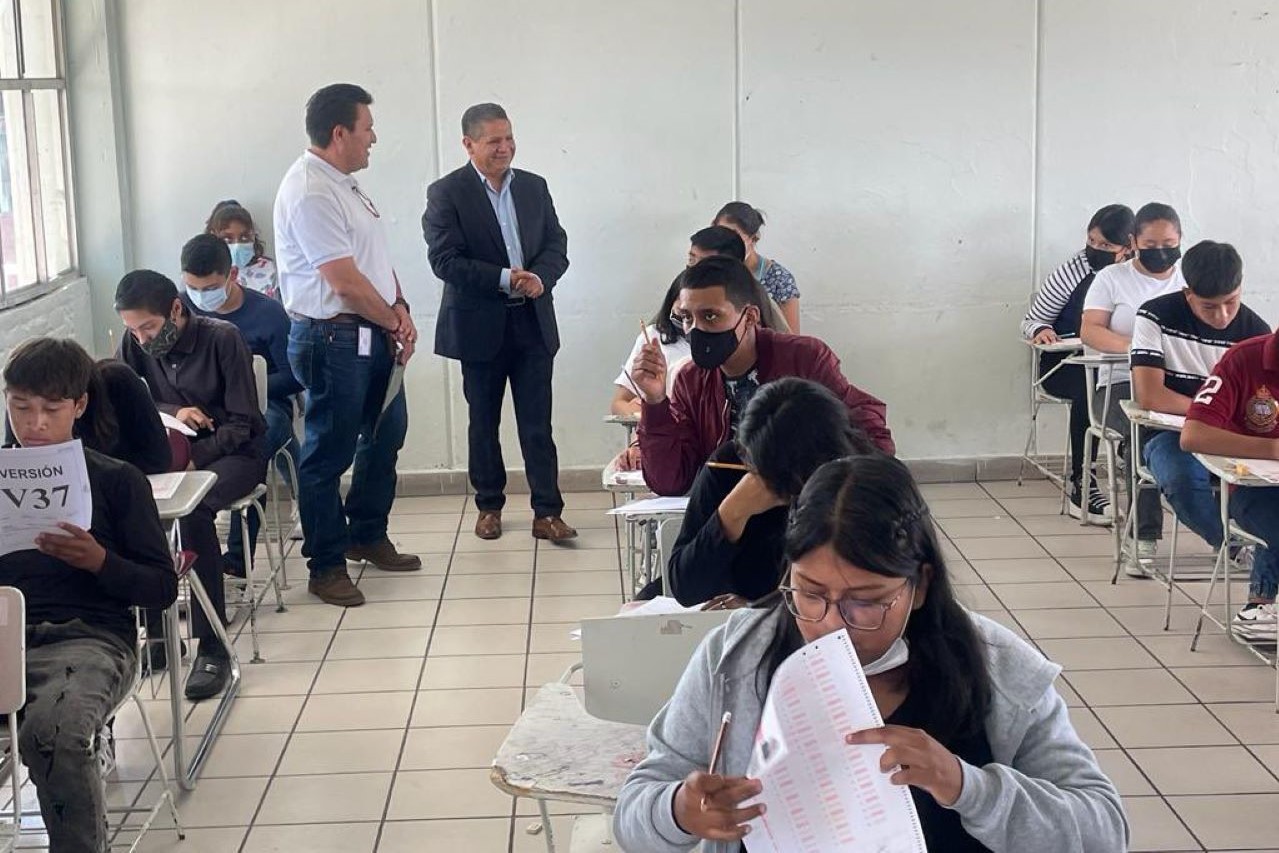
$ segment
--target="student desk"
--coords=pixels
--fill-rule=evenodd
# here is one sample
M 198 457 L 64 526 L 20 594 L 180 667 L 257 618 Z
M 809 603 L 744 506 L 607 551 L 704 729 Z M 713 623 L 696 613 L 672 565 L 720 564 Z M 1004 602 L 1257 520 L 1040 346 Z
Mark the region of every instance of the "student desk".
M 603 422 L 622 425 L 626 431 L 626 446 L 629 447 L 634 438 L 634 433 L 640 422 L 640 417 L 639 413 L 621 415 L 611 414 L 604 416 Z
M 665 593 L 670 594 L 665 588 L 666 561 L 670 555 L 661 540 L 663 526 L 671 523 L 680 524 L 687 509 L 688 497 L 652 498 L 633 501 L 611 510 L 609 514 L 620 517 L 627 526 L 628 534 L 628 570 L 631 582 L 630 599 L 640 588 L 642 578 L 646 583 L 659 576 L 663 578 Z M 638 554 L 634 544 L 639 541 Z
M 1118 445 L 1125 437 L 1105 425 L 1106 415 L 1110 407 L 1113 383 L 1107 382 L 1099 412 L 1096 403 L 1097 374 L 1105 369 L 1108 379 L 1112 376 L 1114 367 L 1128 362 L 1128 353 L 1086 353 L 1065 358 L 1061 364 L 1083 367 L 1085 376 L 1086 397 L 1088 402 L 1089 426 L 1086 431 L 1083 452 L 1084 475 L 1081 484 L 1081 500 L 1084 506 L 1098 474 L 1093 442 L 1097 442 L 1105 449 L 1108 471 L 1108 496 L 1112 510 L 1112 539 L 1113 557 L 1117 564 L 1122 558 L 1120 536 L 1117 464 L 1118 458 Z M 1090 525 L 1089 515 L 1085 510 L 1081 515 L 1081 525 Z
M 570 685 L 563 683 L 544 684 L 513 726 L 493 761 L 491 779 L 499 789 L 514 796 L 537 800 L 549 853 L 556 851 L 547 801 L 561 801 L 596 807 L 608 814 L 614 807 L 621 787 L 633 767 L 647 755 L 646 726 L 597 719 L 587 714 Z M 605 843 L 617 848 L 609 835 Z
M 184 718 L 182 710 L 184 680 L 174 676 L 181 671 L 180 628 L 177 601 L 165 611 L 165 643 L 169 670 L 168 677 L 173 725 L 172 751 L 176 777 L 182 790 L 194 790 L 198 776 L 234 702 L 241 684 L 241 668 L 234 646 L 195 572 L 189 570 L 185 576 L 192 594 L 191 605 L 202 607 L 215 633 L 230 655 L 231 678 L 220 698 L 208 725 L 196 747 L 189 764 L 185 761 Z M 178 522 L 190 514 L 206 496 L 217 480 L 217 475 L 209 471 L 185 471 L 172 497 L 155 500 L 161 520 L 167 524 L 175 552 L 181 551 L 181 537 Z
M 1068 431 L 1062 471 L 1051 470 L 1039 454 L 1038 418 L 1043 405 L 1068 405 L 1069 401 L 1050 394 L 1043 387 L 1043 382 L 1063 367 L 1063 362 L 1058 363 L 1045 373 L 1040 372 L 1041 355 L 1047 353 L 1082 353 L 1083 345 L 1078 337 L 1061 339 L 1052 343 L 1037 343 L 1023 338 L 1019 340 L 1029 348 L 1031 361 L 1030 374 L 1031 419 L 1028 437 L 1023 451 L 1018 480 L 1020 486 L 1027 465 L 1032 467 L 1062 490 L 1062 513 L 1066 508 L 1065 503 L 1068 498 L 1070 454 L 1070 437 Z

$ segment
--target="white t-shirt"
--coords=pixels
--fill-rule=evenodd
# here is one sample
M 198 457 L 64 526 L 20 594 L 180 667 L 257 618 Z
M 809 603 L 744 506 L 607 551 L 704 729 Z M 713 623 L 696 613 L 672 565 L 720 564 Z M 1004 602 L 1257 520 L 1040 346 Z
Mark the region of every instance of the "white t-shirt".
M 1137 311 L 1145 302 L 1164 294 L 1179 291 L 1186 286 L 1178 262 L 1174 268 L 1173 275 L 1164 281 L 1138 272 L 1132 260 L 1108 266 L 1097 273 L 1085 298 L 1083 311 L 1101 310 L 1110 312 L 1108 329 L 1127 338 L 1132 337 Z M 1098 369 L 1097 387 L 1130 381 L 1130 370 L 1128 364 L 1118 364 L 1111 369 Z
M 691 346 L 685 337 L 672 344 L 661 344 L 661 349 L 667 363 L 667 393 L 670 394 L 676 374 L 684 361 L 691 357 Z M 645 341 L 643 335 L 637 335 L 633 348 L 614 384 L 635 394 L 635 390 L 627 376 L 632 364 L 644 345 Z M 649 325 L 646 332 L 649 338 L 658 339 L 658 333 L 655 326 Z
M 354 313 L 351 307 L 338 297 L 317 269 L 325 263 L 349 256 L 390 306 L 396 298 L 396 284 L 385 233 L 377 209 L 352 176 L 345 174 L 307 150 L 293 163 L 281 183 L 274 205 L 276 257 L 282 301 L 287 311 L 314 319 L 327 319 L 341 313 Z

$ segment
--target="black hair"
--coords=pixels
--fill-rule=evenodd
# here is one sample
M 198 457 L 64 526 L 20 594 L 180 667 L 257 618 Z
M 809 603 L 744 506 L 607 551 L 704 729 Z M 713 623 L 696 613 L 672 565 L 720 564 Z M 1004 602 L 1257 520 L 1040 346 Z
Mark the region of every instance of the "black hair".
M 991 700 L 992 688 L 982 640 L 971 616 L 957 601 L 930 513 L 907 467 L 895 457 L 878 453 L 835 460 L 822 465 L 808 481 L 793 508 L 786 534 L 785 555 L 789 564 L 828 544 L 843 560 L 878 575 L 908 579 L 915 584 L 928 580 L 923 604 L 911 614 L 904 634 L 911 651 L 905 670 L 910 692 L 927 700 L 919 704 L 925 714 L 924 730 L 943 744 L 982 732 Z M 779 600 L 784 630 L 779 632 L 761 670 L 770 681 L 787 643 L 793 643 L 795 621 Z M 925 575 L 925 566 L 931 567 L 931 576 Z
M 1242 284 L 1243 261 L 1235 248 L 1230 244 L 1205 240 L 1198 243 L 1187 251 L 1181 261 L 1182 274 L 1190 290 L 1201 298 L 1215 298 L 1234 293 Z
M 1157 202 L 1151 202 L 1142 206 L 1136 213 L 1133 226 L 1133 236 L 1137 238 L 1146 225 L 1159 221 L 1167 221 L 1174 225 L 1179 236 L 1183 233 L 1180 219 L 1175 209 L 1169 205 Z
M 671 321 L 670 317 L 681 290 L 684 276 L 682 271 L 672 282 L 666 292 L 659 308 L 652 321 L 662 345 L 671 345 L 686 337 L 685 330 Z
M 238 222 L 253 234 L 253 244 L 254 248 L 253 261 L 265 256 L 265 246 L 248 210 L 235 199 L 221 200 L 216 204 L 206 221 L 206 233 L 217 235 L 232 222 Z
M 159 272 L 146 269 L 130 271 L 119 281 L 114 298 L 114 310 L 118 312 L 128 310 L 144 310 L 152 314 L 166 317 L 170 315 L 174 300 L 178 299 L 178 291 L 174 282 Z
M 746 249 L 745 244 L 740 235 L 729 227 L 713 225 L 696 231 L 689 239 L 692 246 L 718 256 L 730 257 L 744 262 L 746 257 Z
M 340 125 L 350 130 L 354 129 L 359 105 L 370 105 L 374 102 L 371 94 L 356 84 L 338 83 L 323 87 L 310 96 L 306 104 L 305 113 L 305 128 L 311 143 L 318 148 L 326 148 L 331 142 L 334 128 Z
M 81 418 L 101 442 L 113 443 L 118 432 L 118 423 L 97 365 L 80 344 L 69 338 L 40 337 L 26 341 L 13 350 L 3 370 L 3 378 L 7 390 L 24 392 L 51 400 L 76 400 L 87 394 L 86 408 Z
M 743 262 L 736 259 L 720 256 L 711 256 L 704 259 L 685 270 L 682 275 L 681 290 L 695 290 L 716 287 L 723 287 L 728 300 L 740 310 L 750 305 L 762 308 L 760 298 L 763 291 L 759 284 Z
M 482 123 L 489 121 L 509 121 L 507 114 L 501 105 L 493 103 L 481 103 L 469 107 L 463 114 L 461 121 L 462 132 L 465 137 L 474 139 Z
M 1130 244 L 1134 231 L 1134 212 L 1124 204 L 1110 204 L 1101 208 L 1094 213 L 1088 224 L 1087 230 L 1098 229 L 1107 242 L 1117 245 L 1126 247 Z
M 736 439 L 741 459 L 755 471 L 774 494 L 789 501 L 798 497 L 808 479 L 824 463 L 844 457 L 875 452 L 875 448 L 863 431 L 851 424 L 846 405 L 826 387 L 812 381 L 793 377 L 784 377 L 765 384 L 755 394 L 743 412 Z
M 713 224 L 717 224 L 722 220 L 728 221 L 750 236 L 757 236 L 765 221 L 763 212 L 742 201 L 733 201 L 724 205 L 717 213 L 713 219 Z
M 203 277 L 215 274 L 222 276 L 229 275 L 232 265 L 232 260 L 229 248 L 224 240 L 212 234 L 202 233 L 190 239 L 182 248 L 180 259 L 180 265 L 183 272 L 199 277 Z

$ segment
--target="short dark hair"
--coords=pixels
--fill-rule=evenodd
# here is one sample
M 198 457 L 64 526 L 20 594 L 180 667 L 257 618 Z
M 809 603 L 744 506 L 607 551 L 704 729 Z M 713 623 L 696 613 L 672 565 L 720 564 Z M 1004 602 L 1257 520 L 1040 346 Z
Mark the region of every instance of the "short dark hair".
M 3 377 L 7 390 L 22 391 L 51 400 L 77 399 L 89 391 L 95 365 L 93 360 L 80 344 L 69 338 L 40 337 L 25 341 L 13 350 L 4 368 Z
M 191 238 L 182 248 L 180 262 L 182 271 L 197 277 L 204 277 L 214 274 L 225 276 L 229 274 L 232 266 L 232 260 L 229 248 L 221 238 L 209 233 L 203 233 Z
M 178 299 L 178 291 L 174 282 L 159 272 L 146 269 L 130 271 L 119 281 L 114 298 L 114 310 L 118 312 L 128 310 L 143 310 L 159 316 L 169 316 L 174 300 Z
M 1242 284 L 1243 263 L 1240 256 L 1232 244 L 1203 240 L 1185 252 L 1181 262 L 1182 275 L 1191 291 L 1201 298 L 1215 298 L 1234 293 Z
M 499 104 L 486 102 L 469 107 L 463 114 L 461 121 L 463 136 L 473 139 L 481 124 L 488 121 L 509 121 L 506 111 Z
M 759 301 L 762 290 L 743 262 L 736 259 L 720 256 L 713 256 L 704 259 L 686 270 L 682 276 L 680 290 L 695 290 L 716 287 L 723 287 L 728 300 L 739 310 L 751 305 L 762 307 Z
M 749 236 L 756 236 L 765 223 L 764 212 L 742 201 L 733 201 L 724 205 L 714 217 L 713 223 L 717 223 L 722 220 L 726 220 L 739 228 Z
M 326 86 L 315 92 L 307 101 L 305 112 L 305 128 L 311 143 L 317 147 L 324 148 L 331 144 L 333 129 L 340 125 L 352 131 L 354 127 L 359 105 L 371 105 L 373 101 L 371 94 L 356 84 L 338 83 Z
M 713 225 L 696 231 L 689 239 L 692 246 L 715 255 L 734 258 L 740 261 L 744 261 L 746 256 L 745 244 L 739 234 L 726 226 Z
M 1134 233 L 1134 213 L 1128 206 L 1121 204 L 1109 204 L 1096 211 L 1088 223 L 1087 230 L 1098 229 L 1106 241 L 1115 245 L 1128 246 Z
M 1168 221 L 1174 225 L 1179 235 L 1182 233 L 1181 221 L 1175 209 L 1167 204 L 1156 202 L 1150 202 L 1140 208 L 1136 213 L 1133 228 L 1133 236 L 1139 236 L 1145 225 L 1158 221 Z

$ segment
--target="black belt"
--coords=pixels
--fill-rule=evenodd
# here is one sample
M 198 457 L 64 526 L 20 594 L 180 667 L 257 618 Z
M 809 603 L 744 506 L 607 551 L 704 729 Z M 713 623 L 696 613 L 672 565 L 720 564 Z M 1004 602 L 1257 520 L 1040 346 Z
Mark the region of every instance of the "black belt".
M 312 318 L 290 312 L 289 316 L 292 320 L 306 325 L 331 324 L 358 325 L 358 324 L 373 325 L 359 315 L 350 313 L 340 313 L 329 318 L 323 319 Z
M 512 308 L 522 306 L 528 302 L 527 297 L 521 296 L 517 298 L 509 298 L 504 301 L 505 307 Z

